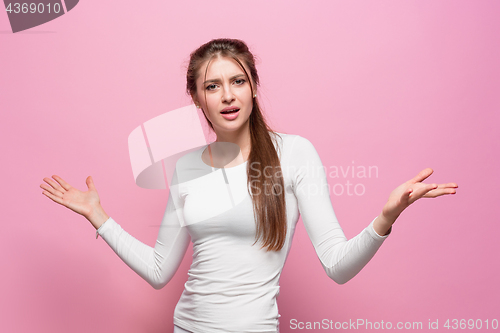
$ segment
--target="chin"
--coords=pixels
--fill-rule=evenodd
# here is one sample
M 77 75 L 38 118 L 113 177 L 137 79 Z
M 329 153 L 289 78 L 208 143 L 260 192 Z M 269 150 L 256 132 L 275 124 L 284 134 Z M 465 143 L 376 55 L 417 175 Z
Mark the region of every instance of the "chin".
M 248 120 L 242 123 L 242 122 L 235 123 L 237 122 L 232 122 L 229 124 L 220 124 L 215 128 L 218 130 L 229 132 L 239 131 L 241 129 L 247 124 Z

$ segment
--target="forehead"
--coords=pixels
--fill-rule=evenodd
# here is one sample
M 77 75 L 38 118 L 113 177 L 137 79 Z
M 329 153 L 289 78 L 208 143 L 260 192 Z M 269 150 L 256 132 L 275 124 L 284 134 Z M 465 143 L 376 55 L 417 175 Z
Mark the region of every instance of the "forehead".
M 216 78 L 220 78 L 228 76 L 232 76 L 240 74 L 245 74 L 244 70 L 241 67 L 236 60 L 230 57 L 221 56 L 217 56 L 209 60 L 208 60 L 201 65 L 199 70 L 198 77 L 199 80 L 204 81 L 205 79 L 205 71 L 207 80 Z M 249 73 L 249 70 L 241 60 L 239 61 L 245 66 L 245 70 Z

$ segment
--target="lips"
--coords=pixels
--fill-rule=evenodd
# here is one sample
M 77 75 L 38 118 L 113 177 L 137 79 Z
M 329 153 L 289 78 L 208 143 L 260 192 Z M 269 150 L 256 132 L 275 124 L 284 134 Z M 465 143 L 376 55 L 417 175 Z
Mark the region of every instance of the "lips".
M 236 112 L 240 110 L 239 108 L 235 107 L 228 107 L 224 108 L 221 112 L 223 114 L 235 113 Z

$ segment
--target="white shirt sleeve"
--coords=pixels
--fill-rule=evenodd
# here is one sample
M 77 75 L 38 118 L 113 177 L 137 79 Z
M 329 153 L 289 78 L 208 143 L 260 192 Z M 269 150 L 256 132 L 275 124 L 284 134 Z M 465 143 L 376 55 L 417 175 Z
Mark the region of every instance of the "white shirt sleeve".
M 97 232 L 121 259 L 133 270 L 156 289 L 161 289 L 171 280 L 181 263 L 190 241 L 190 237 L 185 227 L 181 225 L 178 214 L 182 214 L 183 204 L 183 200 L 175 200 L 176 204 L 174 205 L 173 191 L 170 192 L 166 208 L 154 248 L 147 245 L 141 242 L 123 230 L 119 224 L 114 221 L 111 217 L 98 228 Z
M 356 236 L 349 240 L 345 236 L 333 210 L 325 170 L 318 154 L 311 142 L 303 137 L 296 136 L 290 156 L 290 164 L 294 166 L 295 170 L 292 181 L 295 195 L 298 201 L 299 210 L 306 230 L 327 275 L 336 282 L 340 284 L 345 283 L 355 276 L 369 261 L 374 255 L 388 235 L 382 236 L 378 235 L 373 228 L 373 221 Z

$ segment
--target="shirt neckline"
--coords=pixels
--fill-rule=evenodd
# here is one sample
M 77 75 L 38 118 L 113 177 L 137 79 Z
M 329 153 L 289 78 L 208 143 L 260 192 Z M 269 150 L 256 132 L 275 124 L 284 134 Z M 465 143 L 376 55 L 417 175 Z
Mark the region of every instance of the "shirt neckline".
M 223 169 L 221 168 L 217 168 L 207 164 L 203 161 L 202 156 L 203 152 L 208 148 L 209 144 L 206 144 L 206 145 L 201 148 L 203 149 L 200 149 L 199 158 L 200 162 L 205 166 L 215 169 Z M 232 167 L 228 167 L 222 168 L 226 170 L 229 169 L 233 169 L 238 168 L 242 166 L 246 166 L 248 162 L 248 160 L 247 160 L 241 164 Z

